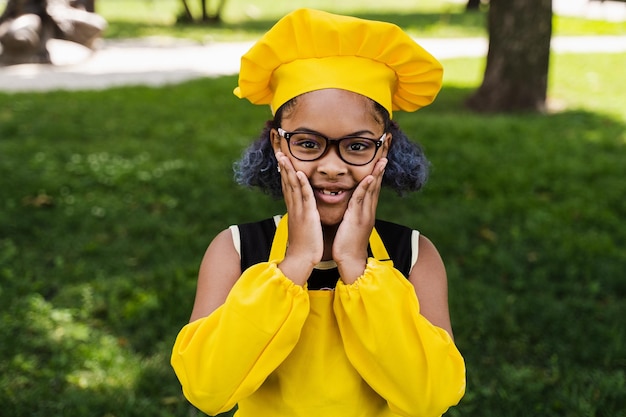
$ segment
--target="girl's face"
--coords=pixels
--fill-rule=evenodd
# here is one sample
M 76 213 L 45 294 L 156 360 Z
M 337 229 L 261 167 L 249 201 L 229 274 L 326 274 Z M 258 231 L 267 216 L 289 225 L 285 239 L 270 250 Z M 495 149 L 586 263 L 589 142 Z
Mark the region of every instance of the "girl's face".
M 378 140 L 385 133 L 382 118 L 376 111 L 371 100 L 359 94 L 339 89 L 324 89 L 307 93 L 298 97 L 294 106 L 283 114 L 281 129 L 287 132 L 302 131 L 317 133 L 331 139 L 338 139 L 348 136 L 358 136 Z M 391 134 L 386 135 L 382 146 L 377 152 L 373 160 L 366 165 L 356 166 L 344 162 L 339 156 L 337 146 L 333 143 L 323 157 L 314 161 L 302 161 L 295 158 L 290 152 L 287 141 L 281 137 L 276 130 L 272 130 L 271 135 L 272 144 L 275 152 L 281 151 L 288 156 L 295 169 L 306 174 L 314 192 L 322 225 L 336 225 L 341 222 L 349 201 L 356 187 L 367 175 L 371 174 L 377 161 L 387 155 L 391 139 Z

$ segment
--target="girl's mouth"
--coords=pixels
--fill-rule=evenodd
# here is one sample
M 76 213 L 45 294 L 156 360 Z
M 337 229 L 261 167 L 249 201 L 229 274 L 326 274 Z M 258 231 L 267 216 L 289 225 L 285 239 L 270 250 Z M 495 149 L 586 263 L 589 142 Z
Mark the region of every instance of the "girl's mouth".
M 335 191 L 327 190 L 320 190 L 321 193 L 325 195 L 326 195 L 336 196 L 341 194 L 345 191 L 339 190 Z
M 343 203 L 348 197 L 349 199 L 349 194 L 347 190 L 328 189 L 316 188 L 315 191 L 316 198 L 318 202 L 328 204 L 336 204 Z

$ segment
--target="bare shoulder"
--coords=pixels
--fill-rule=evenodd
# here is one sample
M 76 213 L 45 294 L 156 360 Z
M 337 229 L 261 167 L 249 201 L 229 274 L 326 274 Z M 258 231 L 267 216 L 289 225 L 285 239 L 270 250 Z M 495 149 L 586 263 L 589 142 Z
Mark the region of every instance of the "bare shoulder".
M 444 329 L 452 336 L 452 332 L 448 307 L 448 290 L 447 277 L 445 267 L 441 257 L 435 246 L 429 239 L 420 234 L 418 258 L 412 270 L 409 278 L 415 289 L 420 305 L 420 312 L 425 317 L 433 324 Z
M 234 245 L 231 230 L 225 229 L 216 236 L 210 244 L 205 253 L 199 271 L 197 287 L 193 310 L 189 321 L 193 321 L 206 316 L 223 304 L 229 292 L 241 274 L 240 261 L 240 257 Z

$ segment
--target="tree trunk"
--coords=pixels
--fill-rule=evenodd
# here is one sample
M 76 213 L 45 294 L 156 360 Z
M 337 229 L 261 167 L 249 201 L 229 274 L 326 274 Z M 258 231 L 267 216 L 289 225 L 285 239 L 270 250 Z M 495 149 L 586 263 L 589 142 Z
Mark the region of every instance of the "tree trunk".
M 479 10 L 481 2 L 481 0 L 468 0 L 468 2 L 466 6 L 466 10 L 468 11 L 472 11 Z
M 72 41 L 93 49 L 95 42 L 101 35 L 107 24 L 105 20 L 97 14 L 86 11 L 83 4 L 89 2 L 81 0 L 9 0 L 5 10 L 0 17 L 0 65 L 13 65 L 27 63 L 51 63 L 50 55 L 47 49 L 47 42 L 53 38 Z
M 206 0 L 201 0 L 202 20 L 202 21 L 206 21 L 209 20 L 209 16 L 208 16 Z
M 221 21 L 222 19 L 222 15 L 223 9 L 226 3 L 226 0 L 220 0 L 218 5 L 216 11 L 215 15 L 218 21 Z
M 193 22 L 194 20 L 193 15 L 188 5 L 186 0 L 181 0 L 184 8 L 185 14 L 185 15 L 180 17 L 180 19 L 184 22 Z
M 204 20 L 213 23 L 218 23 L 222 21 L 222 13 L 226 0 L 218 0 L 217 4 L 216 5 L 215 12 L 211 14 L 207 14 L 207 15 Z M 201 0 L 203 1 L 203 5 L 206 0 Z
M 476 92 L 465 103 L 470 109 L 481 112 L 506 112 L 527 111 L 544 112 L 546 106 L 547 84 L 552 26 L 552 0 L 491 0 L 488 14 L 489 44 L 486 67 L 482 84 Z

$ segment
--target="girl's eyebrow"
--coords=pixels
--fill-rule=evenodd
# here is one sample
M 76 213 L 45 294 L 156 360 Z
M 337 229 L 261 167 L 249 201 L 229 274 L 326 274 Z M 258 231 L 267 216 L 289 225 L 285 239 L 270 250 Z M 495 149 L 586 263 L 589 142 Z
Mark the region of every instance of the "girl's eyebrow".
M 340 139 L 346 137 L 358 137 L 369 134 L 369 135 L 373 136 L 377 135 L 373 132 L 368 130 L 362 130 L 351 133 L 338 138 L 332 138 L 314 129 L 312 129 L 302 126 L 303 127 L 298 127 L 290 132 L 303 132 L 315 134 L 325 137 L 329 139 Z

